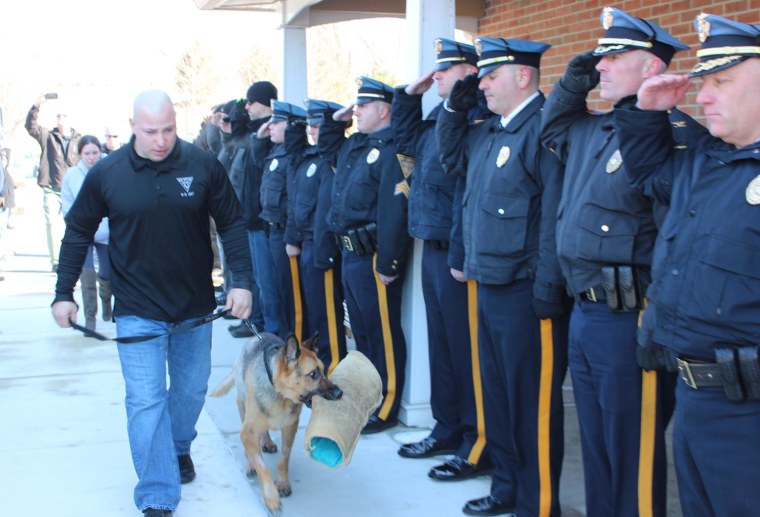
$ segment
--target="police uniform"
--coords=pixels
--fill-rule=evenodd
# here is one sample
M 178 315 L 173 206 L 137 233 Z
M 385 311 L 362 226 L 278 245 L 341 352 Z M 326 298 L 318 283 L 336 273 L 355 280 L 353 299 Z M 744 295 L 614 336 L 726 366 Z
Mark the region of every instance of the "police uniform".
M 467 113 L 442 110 L 437 125 L 437 139 L 444 168 L 451 174 L 467 174 L 463 203 L 464 275 L 478 282 L 478 330 L 480 365 L 485 393 L 485 420 L 489 454 L 494 467 L 490 496 L 465 504 L 465 514 L 484 515 L 512 512 L 518 515 L 560 515 L 558 488 L 563 452 L 563 411 L 561 387 L 566 368 L 567 315 L 563 313 L 563 284 L 554 249 L 554 223 L 561 187 L 561 168 L 557 158 L 540 146 L 540 114 L 545 99 L 538 89 L 508 115 L 504 126 L 500 116 L 493 116 L 481 124 L 467 128 Z M 504 65 L 522 65 L 539 69 L 541 56 L 549 44 L 515 39 L 477 38 L 479 78 Z M 557 308 L 555 319 L 538 319 L 535 299 Z
M 477 341 L 471 339 L 470 325 L 477 325 L 476 312 L 468 310 L 468 284 L 457 281 L 451 275 L 448 260 L 457 176 L 445 174 L 441 165 L 435 135 L 435 124 L 443 103 L 436 106 L 423 120 L 422 111 L 422 95 L 409 95 L 399 86 L 393 98 L 392 125 L 398 149 L 401 153 L 415 158 L 415 171 L 409 194 L 408 232 L 411 237 L 423 240 L 422 269 L 422 287 L 426 310 L 431 384 L 431 408 L 436 423 L 427 442 L 402 446 L 398 453 L 406 457 L 427 457 L 429 448 L 454 451 L 456 457 L 477 466 L 484 456 L 485 432 L 483 421 L 482 389 L 478 360 L 473 363 L 472 356 L 477 357 Z M 473 46 L 439 37 L 435 40 L 436 70 L 442 71 L 458 64 L 476 65 L 477 55 Z M 479 117 L 480 110 L 475 109 L 470 112 L 470 122 Z
M 645 287 L 650 282 L 650 268 L 657 227 L 652 202 L 629 185 L 610 113 L 593 115 L 586 110 L 586 92 L 570 91 L 567 74 L 554 88 L 543 111 L 542 141 L 565 163 L 565 177 L 557 224 L 557 250 L 568 290 L 576 299 L 570 322 L 569 361 L 581 435 L 588 515 L 620 516 L 646 514 L 665 515 L 666 464 L 663 432 L 672 411 L 672 376 L 642 373 L 635 361 L 637 324 Z M 600 19 L 605 32 L 593 54 L 597 57 L 639 49 L 648 51 L 668 63 L 675 52 L 688 48 L 654 23 L 639 19 L 613 8 L 604 8 Z M 672 129 L 682 147 L 702 134 L 701 126 L 676 109 L 671 114 Z M 629 97 L 618 104 L 633 104 L 636 97 Z
M 299 264 L 301 287 L 309 329 L 320 334 L 318 354 L 329 374 L 346 354 L 343 302 L 343 292 L 341 282 L 339 249 L 333 233 L 328 231 L 323 221 L 329 204 L 334 172 L 329 161 L 320 157 L 318 147 L 310 145 L 294 149 L 290 163 L 288 195 L 288 221 L 286 227 L 286 242 L 301 249 Z M 328 117 L 342 106 L 332 102 L 307 98 L 307 124 L 321 126 L 324 122 L 326 112 Z M 291 145 L 290 127 L 286 133 L 286 148 Z M 344 139 L 341 133 L 338 138 Z
M 338 154 L 330 207 L 327 217 L 330 228 L 339 237 L 342 247 L 343 284 L 351 328 L 358 349 L 370 359 L 379 372 L 383 387 L 383 402 L 369 422 L 365 432 L 376 431 L 396 423 L 405 380 L 406 344 L 400 321 L 400 310 L 404 275 L 409 245 L 407 230 L 407 199 L 411 166 L 406 158 L 398 155 L 392 131 L 389 125 L 370 134 L 356 133 L 347 139 Z M 375 101 L 392 102 L 393 89 L 386 84 L 363 76 L 359 81 L 356 105 Z M 377 273 L 389 276 L 398 276 L 395 281 L 384 286 Z
M 673 446 L 683 515 L 747 516 L 756 514 L 760 505 L 757 481 L 760 477 L 760 384 L 758 356 L 760 341 L 760 244 L 760 141 L 739 148 L 709 134 L 685 151 L 674 151 L 666 112 L 615 109 L 615 120 L 629 177 L 644 192 L 670 205 L 653 258 L 653 279 L 639 344 L 648 349 L 664 346 L 679 370 L 680 380 L 677 384 Z M 703 45 L 697 53 L 700 61 L 692 70 L 691 76 L 707 76 L 751 59 L 760 59 L 760 26 L 737 22 L 709 14 L 700 14 L 694 22 Z
M 280 325 L 278 325 L 281 336 L 292 331 L 300 338 L 307 338 L 300 294 L 294 297 L 294 285 L 299 284 L 298 279 L 294 282 L 293 278 L 298 274 L 297 266 L 291 265 L 291 261 L 285 251 L 285 229 L 287 221 L 287 190 L 289 163 L 300 147 L 296 141 L 288 151 L 284 143 L 273 144 L 269 138 L 263 139 L 254 138 L 252 149 L 254 160 L 262 164 L 262 174 L 260 198 L 262 208 L 260 217 L 268 224 L 267 240 L 276 282 L 276 296 Z M 271 102 L 273 112 L 269 122 L 289 121 L 301 121 L 300 129 L 301 135 L 300 148 L 306 145 L 306 136 L 304 131 L 306 114 L 305 110 L 292 104 L 276 100 Z M 295 307 L 295 302 L 299 302 L 298 311 Z M 301 316 L 296 322 L 297 313 Z

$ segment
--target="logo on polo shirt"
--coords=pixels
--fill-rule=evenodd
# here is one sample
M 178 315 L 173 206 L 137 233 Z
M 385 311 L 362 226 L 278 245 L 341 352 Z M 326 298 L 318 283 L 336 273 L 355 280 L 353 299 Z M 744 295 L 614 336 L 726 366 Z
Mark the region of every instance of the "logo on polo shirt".
M 177 180 L 180 184 L 184 190 L 184 192 L 180 193 L 181 197 L 193 197 L 195 193 L 190 190 L 194 177 L 178 177 Z

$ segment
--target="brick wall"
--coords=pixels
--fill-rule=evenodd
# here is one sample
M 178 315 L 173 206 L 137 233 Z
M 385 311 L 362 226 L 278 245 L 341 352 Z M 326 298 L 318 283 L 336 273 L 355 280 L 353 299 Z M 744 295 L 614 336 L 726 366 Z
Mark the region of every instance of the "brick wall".
M 563 72 L 566 64 L 573 56 L 583 51 L 592 49 L 603 32 L 599 22 L 599 16 L 604 6 L 614 6 L 631 15 L 655 21 L 680 40 L 692 47 L 689 51 L 677 53 L 668 70 L 674 72 L 686 74 L 696 62 L 696 50 L 700 47 L 693 25 L 694 17 L 702 11 L 749 23 L 760 23 L 760 0 L 709 1 L 687 0 L 656 1 L 652 0 L 626 0 L 618 2 L 602 2 L 590 0 L 570 1 L 484 0 L 485 14 L 480 20 L 478 35 L 488 37 L 503 37 L 542 41 L 553 45 L 542 58 L 542 90 L 548 94 Z M 694 116 L 702 115 L 695 102 L 697 89 L 694 85 L 680 107 Z M 592 107 L 599 109 L 610 109 L 610 104 L 599 100 L 597 92 L 592 92 L 590 99 Z

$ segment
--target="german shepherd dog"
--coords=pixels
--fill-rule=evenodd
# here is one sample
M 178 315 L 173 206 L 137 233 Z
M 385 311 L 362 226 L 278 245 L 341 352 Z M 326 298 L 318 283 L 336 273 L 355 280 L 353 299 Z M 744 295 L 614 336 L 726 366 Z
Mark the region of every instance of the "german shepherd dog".
M 249 464 L 247 476 L 258 475 L 266 506 L 271 514 L 278 514 L 281 509 L 280 497 L 290 496 L 292 492 L 288 476 L 288 465 L 303 403 L 310 407 L 312 396 L 319 395 L 328 400 L 336 400 L 342 397 L 342 390 L 326 378 L 323 365 L 316 353 L 318 334 L 301 344 L 292 333 L 284 341 L 274 334 L 263 333 L 248 340 L 241 351 L 230 374 L 209 396 L 216 397 L 226 394 L 235 383 L 237 391 L 237 403 L 242 423 L 240 435 Z M 277 466 L 277 477 L 274 482 L 260 452 L 276 452 L 277 446 L 268 434 L 270 430 L 282 430 L 282 453 Z

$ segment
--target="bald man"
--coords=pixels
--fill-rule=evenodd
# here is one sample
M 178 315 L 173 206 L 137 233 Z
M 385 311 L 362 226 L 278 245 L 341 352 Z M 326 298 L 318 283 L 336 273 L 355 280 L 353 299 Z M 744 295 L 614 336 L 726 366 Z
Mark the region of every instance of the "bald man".
M 226 305 L 235 317 L 247 318 L 251 310 L 251 261 L 241 208 L 222 164 L 210 154 L 177 138 L 175 109 L 167 93 L 149 89 L 135 98 L 131 141 L 92 168 L 66 218 L 67 228 L 62 242 L 53 315 L 58 325 L 68 328 L 78 315 L 72 292 L 100 219 L 109 217 L 114 314 L 119 338 L 134 336 L 159 336 L 145 341 L 117 344 L 125 384 L 129 441 L 138 481 L 134 491 L 135 504 L 147 517 L 171 516 L 180 499 L 180 484 L 192 481 L 196 475 L 189 452 L 196 434 L 195 425 L 204 402 L 210 370 L 211 324 L 203 321 L 216 307 L 211 275 L 213 259 L 209 233 L 209 216 L 214 217 L 234 278 Z M 171 380 L 167 389 L 166 369 Z

